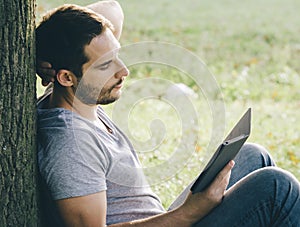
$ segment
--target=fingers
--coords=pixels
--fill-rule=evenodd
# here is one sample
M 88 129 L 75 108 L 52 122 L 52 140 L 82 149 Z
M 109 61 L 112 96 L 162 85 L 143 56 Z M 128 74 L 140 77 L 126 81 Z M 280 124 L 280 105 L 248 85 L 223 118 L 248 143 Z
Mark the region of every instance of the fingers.
M 44 68 L 52 68 L 52 66 L 49 62 L 39 61 L 37 63 L 39 67 Z
M 37 73 L 39 73 L 37 74 L 41 77 L 42 81 L 42 85 L 44 86 L 47 86 L 50 82 L 54 82 L 54 78 L 56 74 L 56 73 L 54 69 L 50 69 L 40 68 Z
M 226 189 L 228 185 L 231 173 L 231 171 L 235 163 L 232 159 L 219 173 L 212 183 L 211 184 L 205 191 L 206 195 L 210 198 L 216 202 L 221 202 L 224 195 L 226 191 Z
M 201 192 L 193 194 L 191 192 L 182 206 L 184 211 L 190 214 L 190 219 L 197 218 L 198 220 L 206 215 L 213 209 L 221 203 L 227 187 L 230 178 L 231 170 L 235 164 L 233 160 L 232 160 L 222 169 L 214 180 L 209 187 L 205 190 Z
M 208 188 L 202 192 L 196 193 L 194 194 L 190 193 L 182 207 L 184 211 L 186 211 L 191 215 L 191 219 L 196 217 L 198 220 L 208 214 L 210 211 L 221 203 L 226 190 L 226 188 L 229 182 L 231 171 L 234 165 L 234 161 L 232 160 L 222 169 L 214 180 Z
M 231 176 L 231 171 L 235 164 L 235 163 L 232 159 L 220 172 L 217 176 L 213 183 L 214 184 L 218 185 L 219 187 L 225 191 L 227 186 L 229 182 L 230 174 Z
M 232 168 L 234 167 L 235 163 L 233 160 L 229 161 L 228 163 L 221 171 L 218 175 L 217 177 L 220 177 L 218 178 L 223 179 L 227 177 L 228 175 L 228 173 L 230 173 Z
M 41 77 L 43 86 L 47 86 L 50 82 L 54 82 L 54 78 L 56 74 L 56 72 L 52 67 L 52 65 L 48 62 L 41 61 L 37 61 L 37 74 Z
M 48 86 L 50 82 L 48 81 L 42 80 L 42 85 L 46 87 L 47 86 Z

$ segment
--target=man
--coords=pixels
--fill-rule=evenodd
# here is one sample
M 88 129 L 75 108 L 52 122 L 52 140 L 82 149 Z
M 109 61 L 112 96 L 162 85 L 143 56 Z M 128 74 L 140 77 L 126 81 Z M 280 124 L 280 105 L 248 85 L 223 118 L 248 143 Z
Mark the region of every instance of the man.
M 281 226 L 300 226 L 298 215 L 300 211 L 300 187 L 295 178 L 283 171 L 273 167 L 259 168 L 273 165 L 273 161 L 263 149 L 257 145 L 247 145 L 243 147 L 241 153 L 236 159 L 237 167 L 233 169 L 234 161 L 230 161 L 206 190 L 200 193 L 192 194 L 188 190 L 175 202 L 172 210 L 166 212 L 157 197 L 146 183 L 139 161 L 130 141 L 105 114 L 99 105 L 112 103 L 120 97 L 123 83 L 130 72 L 118 57 L 119 43 L 117 39 L 119 36 L 111 22 L 106 19 L 110 19 L 109 6 L 106 12 L 106 18 L 86 8 L 73 5 L 67 5 L 59 8 L 46 16 L 36 30 L 37 58 L 51 63 L 55 72 L 53 91 L 41 98 L 38 104 L 38 162 L 42 179 L 46 186 L 45 196 L 48 191 L 50 196 L 45 205 L 52 226 L 165 226 L 221 226 L 243 225 L 254 226 Z M 116 3 L 111 3 L 114 9 Z

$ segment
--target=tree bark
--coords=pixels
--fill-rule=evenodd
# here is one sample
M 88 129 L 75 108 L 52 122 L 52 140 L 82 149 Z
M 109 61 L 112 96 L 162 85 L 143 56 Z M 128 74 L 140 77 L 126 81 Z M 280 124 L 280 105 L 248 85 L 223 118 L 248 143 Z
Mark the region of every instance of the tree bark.
M 37 182 L 36 151 L 36 105 L 35 50 L 35 39 L 34 35 L 35 21 L 34 15 L 35 7 L 35 0 L 0 0 L 0 63 L 0 136 L 0 226 L 38 226 L 37 192 L 36 182 Z

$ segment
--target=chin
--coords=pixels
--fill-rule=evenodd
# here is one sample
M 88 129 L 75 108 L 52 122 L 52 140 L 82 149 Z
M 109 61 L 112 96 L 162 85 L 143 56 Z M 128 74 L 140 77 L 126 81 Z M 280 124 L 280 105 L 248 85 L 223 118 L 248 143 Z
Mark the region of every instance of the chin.
M 116 99 L 111 99 L 107 100 L 101 100 L 96 103 L 99 105 L 107 105 L 112 103 L 116 101 Z
M 107 105 L 112 103 L 119 99 L 119 95 L 118 97 L 114 97 L 104 98 L 97 100 L 97 104 L 103 105 Z

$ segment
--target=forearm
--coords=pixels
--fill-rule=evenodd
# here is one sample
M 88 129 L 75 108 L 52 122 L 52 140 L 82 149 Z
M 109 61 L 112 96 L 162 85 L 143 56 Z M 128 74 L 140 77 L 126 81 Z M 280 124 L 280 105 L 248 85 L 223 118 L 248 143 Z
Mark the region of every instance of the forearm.
M 100 14 L 110 21 L 113 25 L 114 26 L 114 30 L 113 32 L 116 38 L 119 39 L 121 35 L 124 18 L 123 10 L 122 9 L 120 5 L 117 1 L 98 1 L 98 2 L 88 5 L 87 7 L 91 9 L 97 13 Z
M 139 220 L 136 220 L 131 222 L 121 223 L 108 226 L 111 227 L 128 227 L 126 226 L 135 227 L 154 227 L 152 226 L 161 227 L 165 227 L 169 226 L 176 227 L 188 227 L 192 225 L 195 221 L 196 220 L 189 220 L 189 219 L 181 209 L 180 208 L 173 211 L 168 212 L 148 218 Z
M 147 219 L 139 220 L 127 223 L 122 223 L 110 226 L 111 227 L 123 227 L 132 226 L 153 227 L 151 226 L 164 227 L 168 226 L 177 227 L 186 227 L 190 226 L 197 221 L 201 219 L 214 209 L 217 206 L 222 202 L 222 199 L 225 194 L 227 185 L 229 181 L 231 170 L 234 165 L 234 161 L 230 161 L 217 176 L 212 183 L 205 191 L 193 194 L 190 192 L 185 202 L 178 208 L 173 211 L 169 212 L 159 215 L 151 217 Z

